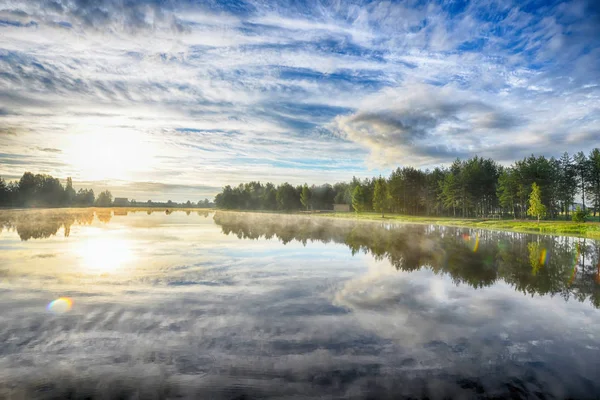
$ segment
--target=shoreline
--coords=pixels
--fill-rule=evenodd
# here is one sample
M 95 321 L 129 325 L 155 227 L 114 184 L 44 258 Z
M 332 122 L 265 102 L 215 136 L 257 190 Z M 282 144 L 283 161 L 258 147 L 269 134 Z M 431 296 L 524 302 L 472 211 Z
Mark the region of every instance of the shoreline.
M 549 235 L 586 238 L 600 240 L 600 222 L 575 223 L 571 221 L 543 220 L 539 224 L 535 220 L 481 219 L 475 219 L 444 217 L 415 216 L 396 214 L 386 214 L 383 219 L 379 213 L 369 212 L 357 214 L 350 212 L 332 212 L 328 211 L 320 212 L 282 212 L 266 210 L 229 210 L 213 208 L 184 208 L 142 207 L 136 206 L 134 207 L 67 207 L 45 208 L 0 208 L 0 212 L 42 212 L 66 210 L 81 211 L 86 210 L 95 211 L 110 210 L 134 212 L 163 212 L 167 209 L 171 212 L 182 211 L 191 211 L 214 212 L 218 211 L 275 215 L 290 215 L 308 217 L 361 221 L 384 222 L 390 222 L 404 224 L 436 225 L 460 228 L 467 228 Z
M 539 227 L 537 221 L 527 220 L 481 219 L 475 219 L 444 217 L 411 216 L 395 214 L 389 214 L 382 218 L 380 214 L 371 212 L 354 215 L 347 213 L 321 213 L 307 214 L 323 218 L 388 222 L 394 222 L 408 224 L 428 224 L 460 228 L 468 228 L 538 234 L 586 238 L 600 240 L 600 223 L 596 222 L 577 223 L 570 221 L 562 221 L 552 220 L 540 221 Z

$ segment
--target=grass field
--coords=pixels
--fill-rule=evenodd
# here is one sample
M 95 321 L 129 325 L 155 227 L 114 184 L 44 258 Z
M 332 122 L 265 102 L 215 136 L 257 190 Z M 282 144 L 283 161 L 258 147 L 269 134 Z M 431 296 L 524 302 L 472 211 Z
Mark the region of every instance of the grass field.
M 585 237 L 600 239 L 600 223 L 596 222 L 576 223 L 569 221 L 540 221 L 539 225 L 537 221 L 527 220 L 499 220 L 467 219 L 447 217 L 436 217 L 414 216 L 391 214 L 387 214 L 383 220 L 381 214 L 368 212 L 359 214 L 349 213 L 320 213 L 311 215 L 321 217 L 351 219 L 373 220 L 378 221 L 392 221 L 421 224 L 434 224 L 447 226 L 480 228 L 483 229 L 506 230 L 519 232 L 552 234 Z

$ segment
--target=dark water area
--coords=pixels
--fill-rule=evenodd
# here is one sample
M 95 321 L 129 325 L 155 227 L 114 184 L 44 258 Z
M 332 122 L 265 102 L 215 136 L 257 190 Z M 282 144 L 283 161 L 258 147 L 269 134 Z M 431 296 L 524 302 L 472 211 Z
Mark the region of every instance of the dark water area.
M 179 398 L 251 399 L 256 398 L 558 398 L 600 398 L 600 242 L 588 239 L 443 227 L 263 214 L 219 212 L 122 212 L 80 210 L 0 211 L 0 399 L 146 399 Z

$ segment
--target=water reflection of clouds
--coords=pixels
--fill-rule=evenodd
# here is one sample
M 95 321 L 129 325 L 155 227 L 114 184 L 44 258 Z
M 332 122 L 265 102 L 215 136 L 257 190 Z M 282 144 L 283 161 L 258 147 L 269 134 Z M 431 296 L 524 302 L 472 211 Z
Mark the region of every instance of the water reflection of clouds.
M 479 387 L 499 396 L 510 392 L 507 385 L 530 393 L 537 390 L 560 397 L 582 397 L 599 389 L 594 377 L 599 367 L 599 312 L 588 303 L 541 295 L 532 296 L 514 290 L 514 284 L 495 278 L 490 285 L 476 289 L 466 282 L 481 276 L 478 254 L 487 251 L 484 237 L 476 254 L 467 247 L 468 256 L 457 256 L 456 263 L 470 260 L 471 275 L 438 266 L 436 255 L 443 249 L 435 236 L 426 237 L 406 248 L 419 256 L 409 260 L 403 247 L 372 247 L 379 254 L 393 254 L 396 258 L 363 256 L 362 250 L 372 242 L 341 225 L 325 232 L 321 226 L 294 232 L 275 230 L 287 241 L 285 246 L 276 240 L 239 240 L 237 235 L 222 235 L 220 231 L 234 228 L 234 219 L 227 225 L 214 225 L 210 219 L 197 218 L 180 225 L 175 213 L 160 216 L 159 229 L 143 227 L 134 216 L 114 217 L 104 229 L 86 225 L 68 240 L 15 242 L 11 250 L 20 253 L 6 264 L 13 278 L 1 286 L 0 318 L 7 323 L 0 326 L 0 397 L 10 388 L 62 398 L 72 394 L 150 398 L 158 392 L 171 396 L 229 398 L 242 395 L 256 397 L 280 394 L 310 397 L 341 396 L 427 395 L 432 398 L 456 395 L 475 396 Z M 127 239 L 138 258 L 127 274 L 81 274 L 69 261 L 69 249 L 91 239 Z M 44 305 L 62 295 L 75 299 L 72 311 L 61 315 L 48 315 Z M 413 260 L 430 267 L 398 271 L 393 260 L 406 260 L 405 266 L 413 266 Z M 55 251 L 56 257 L 35 260 L 23 256 L 33 249 L 43 255 Z M 525 246 L 525 259 L 516 266 L 525 267 L 524 281 L 533 279 Z M 246 231 L 238 226 L 232 231 L 255 236 L 262 232 L 258 226 Z M 344 240 L 360 250 L 354 257 Z

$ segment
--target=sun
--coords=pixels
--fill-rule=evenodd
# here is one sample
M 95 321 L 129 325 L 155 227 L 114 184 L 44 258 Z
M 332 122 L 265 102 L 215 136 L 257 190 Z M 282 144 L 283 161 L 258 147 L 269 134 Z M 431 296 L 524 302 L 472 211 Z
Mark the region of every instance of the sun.
M 106 132 L 87 132 L 83 134 L 71 135 L 65 149 L 65 159 L 69 161 L 72 167 L 78 174 L 80 178 L 88 180 L 124 179 L 131 179 L 137 172 L 146 171 L 152 167 L 152 153 L 150 145 L 141 134 L 129 131 L 123 132 L 116 131 Z
M 106 273 L 117 272 L 133 262 L 136 257 L 129 240 L 118 238 L 90 238 L 83 242 L 77 247 L 76 252 L 81 261 L 81 264 L 86 271 L 93 273 Z

